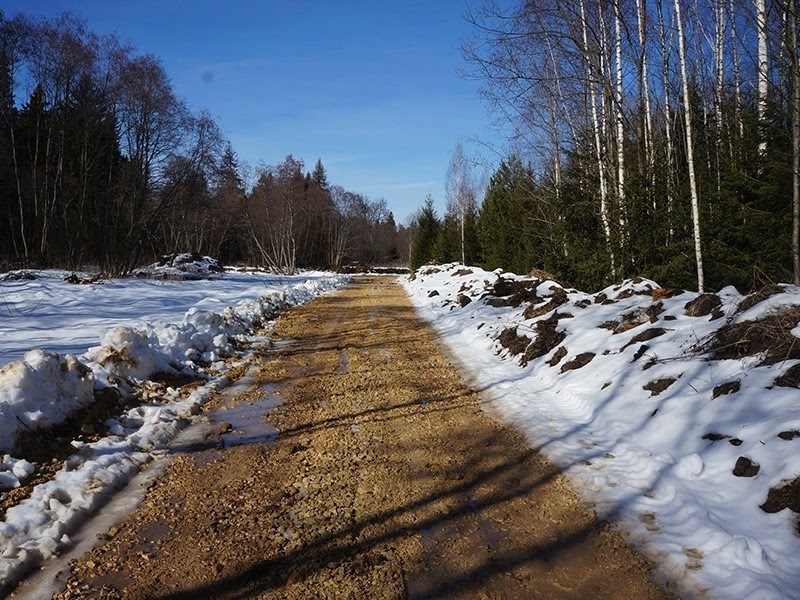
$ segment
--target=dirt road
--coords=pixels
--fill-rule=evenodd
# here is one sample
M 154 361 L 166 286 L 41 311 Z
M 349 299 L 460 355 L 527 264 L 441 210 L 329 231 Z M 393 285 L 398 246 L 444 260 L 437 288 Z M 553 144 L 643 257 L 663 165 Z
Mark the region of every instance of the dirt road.
M 277 396 L 283 401 L 266 416 L 279 432 L 273 440 L 255 435 L 248 443 L 232 446 L 236 432 L 221 424 L 219 438 L 227 449 L 200 449 L 176 457 L 129 519 L 112 528 L 96 548 L 73 566 L 73 574 L 60 598 L 457 598 L 662 598 L 661 592 L 649 581 L 649 565 L 608 527 L 595 521 L 560 474 L 527 447 L 521 435 L 488 419 L 439 348 L 432 331 L 417 318 L 400 286 L 387 277 L 362 277 L 346 289 L 289 312 L 278 321 L 273 336 L 294 341 L 256 357 L 255 388 L 234 400 L 242 407 Z

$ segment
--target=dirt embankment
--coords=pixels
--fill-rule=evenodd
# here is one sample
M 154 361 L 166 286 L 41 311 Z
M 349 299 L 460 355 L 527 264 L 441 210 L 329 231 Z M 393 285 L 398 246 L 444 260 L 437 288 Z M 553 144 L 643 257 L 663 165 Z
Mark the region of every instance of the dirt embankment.
M 563 476 L 527 447 L 521 435 L 490 420 L 440 351 L 432 331 L 418 319 L 399 285 L 384 277 L 362 277 L 346 289 L 289 312 L 278 321 L 273 336 L 296 341 L 257 357 L 256 388 L 235 400 L 241 404 L 276 393 L 283 403 L 266 417 L 279 429 L 276 440 L 188 452 L 177 457 L 130 518 L 111 529 L 97 547 L 73 566 L 73 574 L 60 598 L 429 598 L 661 598 L 661 593 L 649 580 L 650 565 L 580 503 Z M 222 442 L 236 434 L 222 423 L 219 437 Z

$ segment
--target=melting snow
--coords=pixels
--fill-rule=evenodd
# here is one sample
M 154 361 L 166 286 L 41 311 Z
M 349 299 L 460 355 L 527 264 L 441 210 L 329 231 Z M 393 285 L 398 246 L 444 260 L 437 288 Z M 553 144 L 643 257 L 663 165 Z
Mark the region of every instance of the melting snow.
M 800 438 L 778 437 L 781 432 L 800 429 L 800 406 L 798 388 L 777 386 L 775 379 L 800 362 L 794 358 L 762 365 L 762 355 L 711 361 L 713 334 L 724 324 L 742 323 L 800 305 L 800 289 L 791 286 L 737 314 L 741 297 L 732 287 L 721 291 L 718 311 L 694 318 L 685 315 L 686 305 L 699 294 L 687 292 L 654 300 L 661 291 L 655 282 L 638 279 L 591 294 L 564 289 L 554 281 L 542 281 L 535 290 L 538 299 L 525 317 L 530 299 L 513 303 L 510 289 L 503 299 L 494 288 L 499 276 L 512 282 L 523 279 L 512 274 L 449 265 L 423 268 L 406 286 L 415 304 L 440 333 L 480 389 L 490 390 L 489 406 L 525 432 L 530 443 L 563 469 L 586 499 L 595 501 L 599 515 L 615 519 L 637 545 L 661 565 L 659 577 L 685 590 L 704 589 L 717 598 L 795 598 L 800 577 L 800 540 L 797 515 L 786 509 L 771 515 L 761 509 L 770 488 L 800 476 Z M 546 320 L 558 335 L 543 355 L 525 360 L 525 354 L 514 355 L 497 340 L 524 336 L 522 351 L 536 344 Z M 760 466 L 754 476 L 735 476 L 732 471 L 741 456 Z M 590 361 L 578 368 L 563 368 L 579 355 Z M 561 296 L 554 309 L 538 315 L 536 309 Z M 726 383 L 729 394 L 714 389 Z M 799 328 L 790 324 L 790 332 L 797 337 Z

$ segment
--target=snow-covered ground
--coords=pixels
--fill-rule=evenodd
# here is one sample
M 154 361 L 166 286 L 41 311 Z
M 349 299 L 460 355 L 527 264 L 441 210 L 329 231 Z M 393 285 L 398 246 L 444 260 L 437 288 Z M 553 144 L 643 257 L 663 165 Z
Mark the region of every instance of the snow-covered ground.
M 704 590 L 712 597 L 727 599 L 800 598 L 800 528 L 796 511 L 800 511 L 800 397 L 797 387 L 800 338 L 800 289 L 789 285 L 770 297 L 745 299 L 731 287 L 697 300 L 698 293 L 669 291 L 648 280 L 630 280 L 596 294 L 564 289 L 552 280 L 513 284 L 523 278 L 498 272 L 450 265 L 424 268 L 405 284 L 416 306 L 437 329 L 479 389 L 488 390 L 487 407 L 523 430 L 531 443 L 565 471 L 585 498 L 595 502 L 600 516 L 615 519 L 637 545 L 661 565 L 659 577 L 687 593 Z M 739 324 L 786 314 L 758 346 L 759 329 Z
M 14 456 L 16 438 L 22 431 L 44 430 L 65 420 L 74 409 L 91 405 L 105 387 L 126 393 L 138 388 L 140 403 L 106 423 L 110 434 L 90 443 L 73 441 L 75 452 L 51 480 L 35 487 L 28 498 L 8 510 L 0 528 L 0 591 L 32 566 L 72 545 L 68 535 L 151 459 L 164 451 L 164 447 L 191 419 L 213 392 L 231 384 L 225 374 L 231 365 L 221 359 L 237 357 L 234 345 L 250 340 L 255 327 L 274 318 L 278 310 L 307 301 L 344 283 L 348 277 L 312 271 L 289 277 L 250 271 L 217 272 L 203 259 L 182 266 L 154 265 L 140 273 L 148 277 L 106 280 L 89 283 L 68 283 L 66 271 L 33 271 L 0 282 L 0 493 L 18 486 L 34 473 L 35 464 Z M 147 379 L 157 373 L 188 374 L 203 382 L 187 394 L 171 387 L 152 385 Z M 87 281 L 89 277 L 80 275 L 71 279 Z M 178 281 L 186 272 L 189 280 Z

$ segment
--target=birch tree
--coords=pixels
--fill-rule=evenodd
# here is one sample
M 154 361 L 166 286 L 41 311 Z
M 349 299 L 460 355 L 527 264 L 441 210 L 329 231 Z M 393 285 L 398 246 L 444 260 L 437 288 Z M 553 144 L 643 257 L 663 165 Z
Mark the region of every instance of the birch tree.
M 758 120 L 758 135 L 759 141 L 758 150 L 760 159 L 765 158 L 767 150 L 766 127 L 766 118 L 769 82 L 768 57 L 767 34 L 767 13 L 765 0 L 755 0 L 756 12 L 756 30 L 758 41 L 758 60 L 757 64 L 758 84 L 757 114 Z
M 694 243 L 697 275 L 697 286 L 700 293 L 704 292 L 704 274 L 699 209 L 699 201 L 697 187 L 693 148 L 691 92 L 689 85 L 687 71 L 686 46 L 684 34 L 684 26 L 681 11 L 680 0 L 674 0 L 675 18 L 677 29 L 681 79 L 683 91 L 686 149 L 691 199 L 691 207 Z
M 446 175 L 445 183 L 448 206 L 448 212 L 457 215 L 459 232 L 461 264 L 466 264 L 466 237 L 465 233 L 467 216 L 476 211 L 475 200 L 474 182 L 468 160 L 465 155 L 462 144 L 458 142 L 453 149 Z

